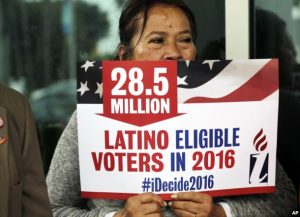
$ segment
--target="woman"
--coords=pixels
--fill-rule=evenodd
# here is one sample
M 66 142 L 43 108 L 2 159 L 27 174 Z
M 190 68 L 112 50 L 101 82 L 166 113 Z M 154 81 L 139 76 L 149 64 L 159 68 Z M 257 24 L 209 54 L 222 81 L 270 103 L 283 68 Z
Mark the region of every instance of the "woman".
M 44 217 L 51 217 L 52 213 L 50 207 L 44 175 L 42 168 L 42 164 L 37 136 L 35 127 L 30 107 L 25 97 L 19 93 L 1 84 L 0 85 L 0 172 L 0 217 L 31 217 L 35 216 Z
M 291 183 L 282 174 L 282 170 L 279 171 L 281 178 L 278 183 L 283 183 L 284 187 L 278 189 L 278 193 L 270 195 L 243 196 L 227 198 L 213 198 L 206 194 L 192 192 L 180 193 L 172 195 L 172 202 L 168 204 L 170 207 L 165 208 L 165 203 L 159 196 L 152 193 L 147 193 L 138 195 L 131 197 L 126 201 L 114 200 L 84 200 L 80 198 L 80 190 L 78 156 L 76 112 L 71 119 L 58 144 L 48 175 L 47 180 L 50 200 L 53 210 L 54 216 L 113 216 L 117 217 L 122 216 L 183 216 L 189 217 L 212 216 L 217 217 L 234 215 L 232 216 L 281 216 L 277 214 L 280 211 L 286 215 L 286 211 L 281 211 L 284 203 L 289 208 L 289 203 L 294 200 L 287 191 L 293 191 Z M 181 0 L 131 0 L 125 7 L 120 18 L 120 44 L 118 48 L 118 60 L 194 60 L 196 57 L 195 41 L 196 37 L 196 29 L 194 17 L 190 11 Z

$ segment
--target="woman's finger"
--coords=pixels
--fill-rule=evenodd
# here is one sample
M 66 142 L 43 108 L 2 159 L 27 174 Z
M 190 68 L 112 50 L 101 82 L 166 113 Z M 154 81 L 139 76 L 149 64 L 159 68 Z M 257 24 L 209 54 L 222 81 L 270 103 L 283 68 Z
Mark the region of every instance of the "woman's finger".
M 181 192 L 183 193 L 178 193 L 171 196 L 172 200 L 173 198 L 172 204 L 172 208 L 177 212 L 181 214 L 181 215 L 192 216 L 194 217 L 194 214 L 198 214 L 196 216 L 200 217 L 201 216 L 209 216 L 211 212 L 212 213 L 214 205 L 213 198 L 210 196 L 206 194 L 195 192 Z
M 195 217 L 194 214 L 194 213 L 186 211 L 187 210 L 176 209 L 172 210 L 174 211 L 177 217 Z M 196 216 L 199 217 L 200 217 L 200 215 Z
M 189 201 L 173 201 L 172 204 L 172 208 L 174 209 L 183 210 L 193 213 L 199 212 L 202 208 L 202 204 Z
M 188 201 L 192 201 L 202 203 L 208 202 L 212 201 L 212 197 L 210 195 L 198 192 L 182 192 L 175 194 L 171 195 L 171 197 L 173 200 L 177 200 L 184 201 L 184 200 Z
M 162 207 L 156 203 L 145 203 L 147 204 L 142 204 L 140 208 L 141 208 L 142 211 L 143 209 L 143 214 L 146 215 L 158 213 L 161 213 L 162 211 Z
M 139 197 L 141 203 L 156 203 L 163 207 L 164 206 L 165 206 L 164 200 L 160 197 L 157 195 L 153 193 L 144 193 L 139 195 L 135 196 L 138 197 Z

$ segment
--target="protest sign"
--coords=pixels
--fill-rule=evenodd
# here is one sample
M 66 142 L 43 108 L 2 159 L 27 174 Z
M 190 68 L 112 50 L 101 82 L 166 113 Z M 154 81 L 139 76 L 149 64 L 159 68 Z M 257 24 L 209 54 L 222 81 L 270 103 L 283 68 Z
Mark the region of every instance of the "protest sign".
M 145 192 L 153 192 L 168 200 L 171 194 L 182 191 L 198 191 L 217 196 L 274 192 L 275 184 L 278 101 L 278 60 L 262 59 L 261 60 L 158 61 L 87 61 L 78 63 L 77 111 L 81 191 L 82 197 L 97 198 L 125 199 L 133 195 Z

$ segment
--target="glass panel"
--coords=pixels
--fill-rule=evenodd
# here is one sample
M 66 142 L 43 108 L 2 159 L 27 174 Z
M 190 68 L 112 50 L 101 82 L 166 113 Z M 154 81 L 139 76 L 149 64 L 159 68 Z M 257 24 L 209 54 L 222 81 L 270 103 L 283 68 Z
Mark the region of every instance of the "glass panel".
M 280 64 L 280 86 L 294 91 L 296 95 L 300 96 L 299 77 L 300 69 L 299 71 L 300 57 L 300 0 L 288 0 L 284 1 L 276 0 L 268 1 L 260 0 L 256 0 L 256 52 L 255 54 L 257 58 L 261 58 L 274 57 L 279 58 Z
M 50 161 L 58 139 L 70 116 L 76 108 L 76 84 L 75 80 L 76 70 L 76 61 L 82 59 L 111 58 L 116 42 L 111 36 L 116 30 L 116 23 L 114 17 L 118 17 L 121 1 L 85 1 L 63 0 L 59 1 L 43 0 L 0 0 L 0 79 L 2 83 L 6 84 L 28 96 L 36 120 L 45 172 L 47 172 Z M 104 42 L 106 46 L 101 46 L 99 42 Z
M 76 108 L 76 81 L 76 60 L 99 59 L 113 59 L 118 42 L 118 20 L 124 0 L 4 0 L 0 0 L 0 81 L 27 95 L 30 101 L 36 121 L 42 152 L 45 172 L 47 172 L 52 155 L 58 139 L 70 116 Z M 197 21 L 198 33 L 197 48 L 199 57 L 214 59 L 225 57 L 225 36 L 224 1 L 215 0 L 205 1 L 184 0 L 194 12 Z
M 256 0 L 255 4 L 255 32 L 255 57 L 260 58 L 279 58 L 279 82 L 280 88 L 278 134 L 278 159 L 283 165 L 288 174 L 293 180 L 296 187 L 299 188 L 300 181 L 298 169 L 296 165 L 300 165 L 299 157 L 300 131 L 300 88 L 299 84 L 300 72 L 300 0 L 272 0 L 268 1 L 262 0 Z

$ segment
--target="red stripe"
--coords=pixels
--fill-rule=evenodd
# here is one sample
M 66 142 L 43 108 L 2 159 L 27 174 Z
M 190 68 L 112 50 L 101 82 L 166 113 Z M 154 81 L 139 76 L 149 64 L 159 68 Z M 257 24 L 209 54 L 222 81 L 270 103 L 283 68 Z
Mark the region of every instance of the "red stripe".
M 263 131 L 263 129 L 261 129 L 257 135 L 255 137 L 253 143 L 255 145 L 257 139 L 262 135 Z
M 249 101 L 260 101 L 267 97 L 277 90 L 278 90 L 278 59 L 271 59 L 268 63 L 243 85 L 231 93 L 226 96 L 219 98 L 195 97 L 189 99 L 184 103 L 201 103 L 222 102 L 226 102 Z
M 266 148 L 268 144 L 268 142 L 266 142 L 261 146 L 259 151 L 264 151 Z
M 227 196 L 238 195 L 253 194 L 270 193 L 274 193 L 275 191 L 275 186 L 269 186 L 265 187 L 257 187 L 247 188 L 229 189 L 223 190 L 205 191 L 201 191 L 201 193 L 205 193 L 210 195 L 214 197 Z M 118 193 L 98 192 L 89 192 L 83 191 L 81 192 L 81 196 L 82 198 L 111 199 L 120 199 L 125 200 L 128 198 L 137 194 L 122 193 Z M 172 194 L 156 194 L 159 195 L 162 199 L 167 200 L 171 200 L 170 195 Z
M 261 139 L 260 138 L 258 142 L 257 140 L 257 143 L 255 145 L 256 150 L 259 151 L 260 149 L 260 145 L 264 142 L 266 141 L 266 135 L 264 135 Z

